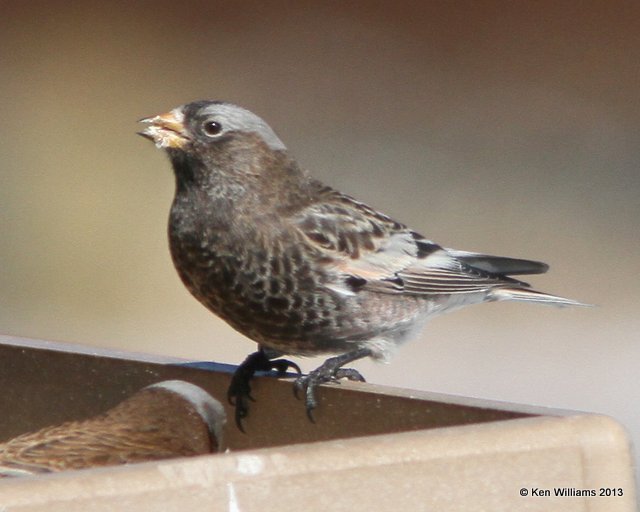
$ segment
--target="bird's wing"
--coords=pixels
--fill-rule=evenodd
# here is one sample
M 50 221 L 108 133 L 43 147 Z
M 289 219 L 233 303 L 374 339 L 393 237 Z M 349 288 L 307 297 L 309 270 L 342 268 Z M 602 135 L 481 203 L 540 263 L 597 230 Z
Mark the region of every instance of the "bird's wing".
M 446 251 L 452 256 L 460 260 L 470 267 L 490 273 L 494 274 L 511 275 L 527 275 L 544 273 L 550 268 L 547 264 L 543 262 L 505 257 L 494 256 L 478 253 L 458 250 L 447 248 Z
M 537 262 L 484 255 L 446 249 L 422 236 L 403 225 L 346 195 L 327 189 L 322 199 L 305 208 L 295 216 L 295 226 L 328 264 L 336 270 L 340 278 L 330 286 L 338 292 L 349 294 L 363 288 L 389 293 L 402 293 L 416 295 L 465 293 L 475 293 L 499 287 L 528 287 L 526 283 L 510 278 L 508 274 L 540 273 L 546 271 L 546 265 Z
M 8 468 L 22 469 L 26 471 L 49 471 L 115 464 L 139 460 L 151 460 L 155 458 L 166 458 L 176 454 L 171 449 L 165 450 L 155 442 L 157 436 L 155 430 L 150 428 L 141 435 L 135 429 L 127 429 L 127 425 L 123 425 L 120 432 L 110 424 L 104 424 L 101 416 L 99 420 L 88 420 L 81 422 L 69 422 L 56 426 L 48 427 L 36 432 L 24 434 L 0 445 L 0 467 L 9 473 Z

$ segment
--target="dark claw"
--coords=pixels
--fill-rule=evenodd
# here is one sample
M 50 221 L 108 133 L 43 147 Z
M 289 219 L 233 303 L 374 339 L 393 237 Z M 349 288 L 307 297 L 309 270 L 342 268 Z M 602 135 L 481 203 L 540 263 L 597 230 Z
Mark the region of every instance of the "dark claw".
M 242 420 L 246 417 L 248 413 L 248 409 L 245 400 L 239 399 L 235 406 L 235 422 L 237 427 L 242 433 L 247 434 L 242 424 Z
M 294 381 L 293 388 L 293 392 L 296 399 L 300 400 L 300 396 L 299 393 L 304 389 L 305 389 L 304 381 L 305 377 L 301 376 Z
M 262 349 L 249 355 L 238 367 L 233 375 L 228 389 L 227 396 L 228 402 L 235 407 L 235 422 L 240 431 L 245 432 L 242 424 L 242 420 L 247 417 L 249 408 L 249 401 L 256 401 L 251 394 L 251 389 L 250 382 L 257 371 L 270 371 L 275 370 L 278 376 L 284 376 L 289 368 L 293 369 L 301 376 L 301 371 L 298 365 L 291 361 L 283 359 L 270 360 Z
M 302 371 L 298 365 L 292 361 L 287 360 L 283 359 L 280 359 L 271 361 L 272 366 L 271 369 L 277 371 L 277 376 L 281 377 L 285 375 L 289 369 L 295 370 L 298 375 L 302 375 Z
M 340 368 L 344 364 L 371 355 L 369 349 L 359 349 L 352 352 L 328 359 L 319 367 L 308 375 L 298 377 L 294 383 L 293 387 L 293 391 L 296 398 L 300 399 L 301 391 L 304 391 L 305 403 L 307 415 L 311 422 L 315 422 L 313 415 L 313 410 L 317 407 L 318 403 L 315 394 L 315 389 L 318 385 L 329 382 L 339 382 L 340 379 L 347 379 L 353 381 L 365 382 L 364 378 L 357 370 L 348 368 Z
M 244 380 L 244 375 L 236 371 L 233 377 L 227 393 L 228 402 L 235 407 L 235 422 L 240 431 L 245 433 L 242 423 L 242 419 L 246 417 L 248 413 L 248 405 L 249 401 L 255 401 L 251 395 L 251 389 L 249 385 L 249 380 Z
M 317 401 L 315 397 L 315 387 L 319 384 L 330 381 L 331 379 L 324 380 L 323 378 L 317 378 L 316 370 L 308 375 L 299 377 L 294 383 L 293 387 L 294 395 L 298 400 L 301 399 L 300 393 L 304 391 L 306 413 L 309 419 L 312 423 L 316 423 L 312 413 L 317 406 Z
M 315 385 L 313 386 L 308 385 L 307 387 L 305 399 L 305 405 L 307 416 L 312 423 L 315 423 L 315 419 L 313 416 L 313 411 L 317 406 L 317 401 L 315 397 Z
M 348 369 L 339 368 L 335 369 L 329 369 L 321 367 L 313 371 L 309 375 L 299 377 L 294 383 L 293 387 L 294 395 L 297 399 L 300 399 L 300 393 L 304 390 L 305 403 L 306 411 L 310 421 L 315 422 L 312 414 L 318 403 L 315 394 L 315 389 L 318 385 L 330 382 L 334 382 L 339 383 L 340 379 L 346 379 L 352 381 L 365 382 L 364 378 L 357 370 L 348 368 Z

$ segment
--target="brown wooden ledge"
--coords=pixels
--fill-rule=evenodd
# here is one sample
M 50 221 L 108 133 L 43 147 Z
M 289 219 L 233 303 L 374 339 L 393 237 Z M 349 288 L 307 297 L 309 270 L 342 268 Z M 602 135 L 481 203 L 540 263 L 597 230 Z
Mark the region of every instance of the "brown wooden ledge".
M 323 386 L 318 392 L 320 402 L 315 423 L 308 422 L 303 405 L 293 397 L 291 380 L 260 376 L 253 385 L 256 402 L 252 403 L 245 434 L 239 432 L 230 418 L 225 431 L 228 453 L 0 481 L 0 512 L 41 510 L 69 512 L 91 510 L 229 511 L 233 512 L 307 510 L 358 511 L 445 510 L 635 511 L 636 494 L 629 440 L 624 430 L 611 418 L 356 383 Z M 213 363 L 205 370 L 183 360 L 89 348 L 81 346 L 0 336 L 0 441 L 48 425 L 90 416 L 105 410 L 146 385 L 166 379 L 182 379 L 198 384 L 226 405 L 226 391 L 234 366 Z M 570 497 L 532 496 L 534 490 L 556 489 L 622 489 L 623 496 Z M 233 412 L 227 404 L 227 415 L 233 419 Z

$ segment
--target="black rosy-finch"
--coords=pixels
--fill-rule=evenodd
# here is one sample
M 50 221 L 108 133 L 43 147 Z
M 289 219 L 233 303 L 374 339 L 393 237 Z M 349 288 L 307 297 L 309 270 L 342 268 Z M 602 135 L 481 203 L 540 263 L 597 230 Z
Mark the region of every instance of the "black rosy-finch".
M 222 434 L 226 418 L 223 406 L 200 387 L 184 381 L 165 381 L 146 387 L 103 414 L 83 421 L 72 421 L 18 436 L 0 445 L 0 477 L 21 476 L 103 466 L 115 465 L 210 453 L 221 450 Z
M 491 301 L 509 300 L 558 305 L 581 305 L 576 301 L 533 290 L 528 284 L 509 276 L 544 273 L 549 267 L 544 263 L 443 248 L 405 225 L 351 197 L 326 186 L 301 168 L 269 125 L 254 113 L 226 101 L 196 101 L 176 108 L 167 113 L 140 120 L 147 125 L 141 133 L 167 152 L 175 172 L 176 190 L 169 218 L 169 244 L 175 266 L 186 287 L 202 304 L 259 345 L 257 350 L 238 367 L 229 390 L 229 400 L 236 406 L 236 422 L 241 429 L 250 396 L 249 382 L 256 371 L 298 369 L 294 363 L 277 357 L 284 354 L 300 355 L 337 354 L 308 375 L 299 377 L 293 389 L 304 394 L 308 414 L 317 406 L 314 389 L 318 384 L 342 378 L 363 380 L 358 372 L 341 366 L 366 356 L 385 360 L 399 344 L 416 334 L 429 318 L 464 306 Z

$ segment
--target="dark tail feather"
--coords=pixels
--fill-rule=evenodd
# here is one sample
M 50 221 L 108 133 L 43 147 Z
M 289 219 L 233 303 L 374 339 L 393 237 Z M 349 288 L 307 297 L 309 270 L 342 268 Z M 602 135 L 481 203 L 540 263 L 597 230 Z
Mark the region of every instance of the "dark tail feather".
M 450 249 L 446 249 L 451 255 L 460 260 L 470 267 L 475 269 L 493 274 L 506 275 L 517 275 L 540 274 L 547 272 L 549 266 L 543 262 L 528 260 L 505 257 L 494 256 L 464 251 Z

